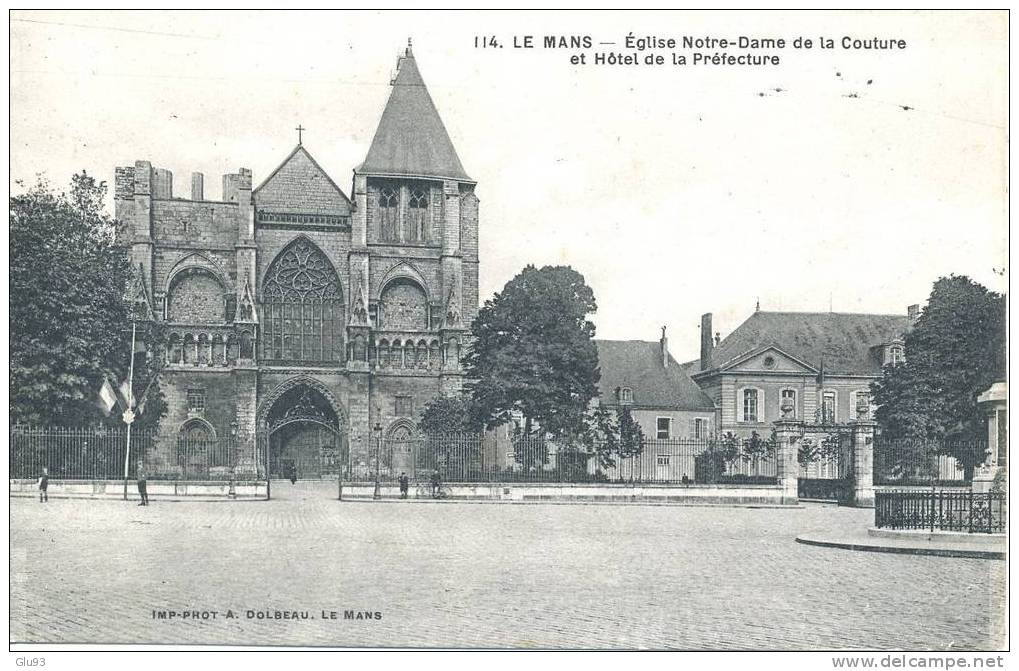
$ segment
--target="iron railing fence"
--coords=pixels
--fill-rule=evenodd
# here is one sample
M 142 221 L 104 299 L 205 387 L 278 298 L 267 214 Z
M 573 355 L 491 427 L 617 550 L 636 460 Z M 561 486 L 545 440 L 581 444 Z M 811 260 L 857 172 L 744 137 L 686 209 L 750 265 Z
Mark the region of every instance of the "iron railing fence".
M 928 486 L 968 485 L 967 473 L 960 462 L 949 453 L 959 451 L 980 451 L 987 448 L 985 443 L 952 444 L 933 441 L 907 440 L 890 441 L 878 439 L 874 443 L 873 458 L 874 485 L 907 486 L 911 485 Z
M 927 530 L 932 531 L 952 531 L 974 533 L 1004 533 L 1007 522 L 1007 500 L 1003 492 L 975 493 L 971 491 L 876 491 L 875 496 L 875 523 L 878 528 Z
M 10 432 L 10 479 L 39 478 L 45 467 L 51 479 L 100 480 L 123 479 L 127 453 L 127 429 L 36 427 L 15 425 Z M 140 466 L 148 479 L 187 481 L 212 480 L 229 480 L 237 477 L 238 455 L 252 452 L 251 441 L 240 441 L 233 438 L 213 438 L 186 436 L 159 436 L 154 430 L 131 430 L 130 456 L 127 460 L 128 478 L 136 478 Z
M 779 475 L 775 444 L 766 441 L 695 439 L 646 440 L 639 453 L 622 457 L 612 453 L 610 460 L 599 457 L 599 447 L 578 449 L 540 438 L 518 438 L 506 442 L 484 434 L 450 434 L 397 440 L 381 439 L 365 459 L 351 463 L 348 478 L 355 481 L 371 481 L 375 476 L 375 463 L 380 462 L 380 478 L 386 481 L 397 480 L 403 473 L 412 481 L 429 480 L 436 472 L 444 482 L 506 482 L 676 484 L 775 484 Z

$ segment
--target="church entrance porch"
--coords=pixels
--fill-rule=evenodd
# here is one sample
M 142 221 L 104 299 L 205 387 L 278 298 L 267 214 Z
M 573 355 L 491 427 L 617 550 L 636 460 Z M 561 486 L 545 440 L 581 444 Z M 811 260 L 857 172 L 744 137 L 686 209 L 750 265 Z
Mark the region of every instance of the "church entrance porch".
M 270 479 L 332 479 L 337 477 L 346 464 L 347 453 L 345 437 L 340 429 L 339 418 L 327 399 L 317 390 L 309 386 L 298 385 L 280 395 L 267 412 L 265 426 L 263 459 L 267 459 Z

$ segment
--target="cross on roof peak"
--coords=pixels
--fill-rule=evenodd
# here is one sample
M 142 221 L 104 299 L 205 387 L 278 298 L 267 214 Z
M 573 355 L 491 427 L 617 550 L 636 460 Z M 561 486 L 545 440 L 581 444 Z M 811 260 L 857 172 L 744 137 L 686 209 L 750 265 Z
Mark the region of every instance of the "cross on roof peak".
M 298 146 L 302 145 L 302 134 L 304 130 L 308 130 L 300 124 L 294 129 L 298 131 Z

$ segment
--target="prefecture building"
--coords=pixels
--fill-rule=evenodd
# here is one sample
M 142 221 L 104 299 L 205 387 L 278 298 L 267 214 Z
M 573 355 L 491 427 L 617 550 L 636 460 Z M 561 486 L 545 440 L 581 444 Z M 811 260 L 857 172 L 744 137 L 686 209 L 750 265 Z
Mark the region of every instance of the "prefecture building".
M 390 95 L 364 162 L 354 169 L 351 197 L 320 166 L 301 143 L 254 189 L 250 169 L 222 177 L 222 197 L 212 200 L 201 174 L 191 174 L 189 199 L 174 191 L 174 175 L 143 160 L 116 170 L 116 212 L 151 319 L 163 325 L 167 340 L 161 384 L 170 410 L 161 423 L 165 459 L 171 460 L 175 436 L 235 438 L 237 445 L 257 446 L 256 435 L 270 442 L 272 469 L 283 456 L 297 465 L 301 477 L 333 473 L 348 446 L 353 469 L 367 468 L 375 425 L 397 439 L 411 433 L 422 406 L 437 393 L 457 391 L 462 385 L 461 348 L 478 304 L 478 202 L 474 182 L 464 170 L 408 47 L 398 64 Z M 243 447 L 238 466 L 250 468 L 263 452 Z
M 842 423 L 856 418 L 856 408 L 861 396 L 869 400 L 870 384 L 881 376 L 883 366 L 902 361 L 904 349 L 903 337 L 918 315 L 919 306 L 910 306 L 906 315 L 776 312 L 758 310 L 724 339 L 712 331 L 712 314 L 702 316 L 700 359 L 684 364 L 684 369 L 711 399 L 718 410 L 718 432 L 747 436 L 754 431 L 763 436 L 770 434 L 773 422 L 781 417 L 781 405 L 786 398 L 792 403 L 794 418 L 811 423 Z

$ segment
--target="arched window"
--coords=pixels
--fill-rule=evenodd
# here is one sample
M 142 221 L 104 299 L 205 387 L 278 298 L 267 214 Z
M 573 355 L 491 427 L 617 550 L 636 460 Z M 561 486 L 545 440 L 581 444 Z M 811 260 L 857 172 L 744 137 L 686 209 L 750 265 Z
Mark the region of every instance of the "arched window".
M 404 237 L 404 241 L 421 242 L 426 240 L 427 234 L 429 197 L 426 187 L 415 187 L 410 190 Z
M 619 393 L 619 400 L 620 404 L 633 404 L 633 393 L 632 388 L 628 387 L 621 387 Z
M 379 223 L 380 239 L 384 241 L 398 241 L 398 235 L 399 203 L 399 190 L 387 186 L 380 189 L 378 200 Z
M 262 300 L 262 350 L 264 359 L 272 361 L 295 361 L 338 362 L 343 360 L 344 352 L 343 338 L 344 310 L 339 279 L 332 265 L 323 253 L 307 239 L 299 238 L 284 249 L 268 268 L 263 285 Z
M 226 299 L 223 286 L 213 274 L 202 268 L 190 268 L 178 272 L 172 279 L 167 298 L 167 321 L 175 323 L 224 323 L 226 319 Z
M 380 303 L 380 324 L 382 328 L 392 330 L 424 330 L 428 329 L 427 310 L 427 301 L 424 291 L 413 281 L 401 278 L 389 283 L 382 293 Z

